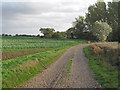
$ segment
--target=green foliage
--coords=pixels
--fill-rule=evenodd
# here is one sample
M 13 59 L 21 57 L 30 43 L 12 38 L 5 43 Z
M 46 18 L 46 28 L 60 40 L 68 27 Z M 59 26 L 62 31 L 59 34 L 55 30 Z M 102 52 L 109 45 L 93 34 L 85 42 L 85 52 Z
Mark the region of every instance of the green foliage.
M 119 18 L 118 15 L 119 10 L 118 12 L 119 8 L 118 5 L 119 7 L 118 2 L 108 2 L 108 11 L 107 9 L 108 17 L 108 21 L 107 19 L 108 24 L 112 27 L 113 31 L 113 33 L 112 31 L 108 39 L 112 41 L 116 41 L 119 40 L 118 36 L 120 35 L 119 31 L 120 31 L 118 28 L 119 28 L 118 25 Z
M 52 38 L 66 38 L 66 33 L 65 32 L 61 32 L 57 31 L 58 32 L 54 32 L 54 35 L 53 33 Z
M 112 31 L 109 36 L 108 39 L 110 41 L 118 41 L 119 39 L 118 40 L 119 34 L 120 29 L 119 31 L 118 28 L 118 20 L 119 22 L 118 17 L 118 11 L 119 13 L 118 9 L 119 11 L 118 7 L 119 9 L 118 4 L 118 2 L 108 2 L 108 4 L 105 4 L 104 0 L 103 2 L 99 2 L 99 1 L 93 5 L 89 6 L 88 9 L 88 13 L 86 13 L 86 18 L 85 20 L 89 30 L 91 31 L 93 28 L 94 23 L 97 21 L 105 22 L 109 24 L 111 26 L 112 30 Z
M 112 32 L 112 28 L 105 22 L 100 22 L 96 21 L 93 27 L 92 32 L 93 35 L 96 36 L 99 41 L 105 41 L 107 38 L 110 32 Z
M 54 32 L 56 31 L 52 28 L 42 28 L 40 29 L 41 33 L 43 33 L 45 38 L 67 38 L 67 36 L 66 32 L 58 32 L 60 31 Z
M 84 48 L 84 51 L 85 55 L 89 60 L 88 64 L 92 71 L 93 71 L 95 75 L 95 79 L 97 80 L 100 85 L 102 85 L 103 89 L 104 87 L 107 88 L 118 88 L 118 77 L 119 73 L 118 75 L 118 69 L 117 71 L 114 67 L 110 66 L 106 66 L 102 61 L 101 63 L 101 59 L 105 60 L 106 58 L 99 56 L 95 56 L 93 55 L 93 51 L 91 51 L 90 46 L 88 46 Z
M 86 24 L 85 19 L 83 16 L 78 16 L 80 17 L 74 19 L 76 20 L 73 22 L 73 27 L 69 28 L 67 31 L 67 37 L 73 39 L 71 38 L 84 39 L 89 40 L 93 39 L 93 37 L 91 33 L 89 32 Z M 88 39 L 88 37 L 89 37 L 89 38 Z
M 78 38 L 82 37 L 82 33 L 83 35 L 85 28 L 86 30 L 85 25 L 85 20 L 83 16 L 79 16 L 78 18 L 74 18 L 77 20 L 74 22 L 73 23 L 75 28 L 74 33 L 74 35 Z
M 40 28 L 41 33 L 43 33 L 45 38 L 51 38 L 55 30 L 52 28 Z
M 70 34 L 74 33 L 75 28 L 73 27 L 69 28 L 66 32 L 67 32 L 67 38 L 73 39 L 73 36 Z
M 102 0 L 98 0 L 98 2 L 94 4 L 89 6 L 88 9 L 88 13 L 86 13 L 86 18 L 82 17 L 84 16 L 80 16 L 77 18 L 75 18 L 75 22 L 73 22 L 73 27 L 69 28 L 67 31 L 67 37 L 69 38 L 73 38 L 71 37 L 81 39 L 91 40 L 95 40 L 96 39 L 96 35 L 93 36 L 92 31 L 94 27 L 94 23 L 97 21 L 101 22 L 105 22 L 109 24 L 112 29 L 112 32 L 110 31 L 107 32 L 111 34 L 108 34 L 107 38 L 106 39 L 106 35 L 103 39 L 103 41 L 107 39 L 108 40 L 111 41 L 120 41 L 119 36 L 120 38 L 120 30 L 118 29 L 119 27 L 118 23 L 120 20 L 118 19 L 119 9 L 118 4 L 120 4 L 120 2 L 108 2 L 107 4 Z M 102 32 L 103 36 L 102 34 L 101 37 L 102 35 L 101 40 L 104 35 Z
M 99 2 L 95 3 L 95 4 L 88 7 L 88 13 L 86 15 L 86 21 L 90 31 L 91 29 L 92 31 L 92 28 L 93 24 L 97 21 L 106 22 L 106 14 L 107 14 L 106 10 L 106 6 L 105 2 Z

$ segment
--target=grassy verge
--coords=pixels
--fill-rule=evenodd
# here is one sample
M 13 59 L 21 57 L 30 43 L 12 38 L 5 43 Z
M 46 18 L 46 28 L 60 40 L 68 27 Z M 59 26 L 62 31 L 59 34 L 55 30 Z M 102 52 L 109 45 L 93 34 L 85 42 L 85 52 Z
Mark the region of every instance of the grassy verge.
M 93 71 L 95 75 L 95 79 L 97 80 L 100 85 L 102 85 L 102 87 L 109 88 L 118 88 L 118 70 L 115 68 L 109 65 L 110 66 L 105 66 L 104 62 L 103 62 L 100 60 L 106 59 L 107 59 L 107 58 L 99 56 L 97 56 L 93 55 L 92 50 L 91 52 L 90 46 L 88 46 L 84 48 L 84 51 L 85 55 L 89 60 L 88 64 L 92 71 Z
M 4 88 L 11 88 L 16 87 L 20 85 L 28 80 L 37 74 L 41 72 L 52 63 L 56 61 L 70 46 L 69 47 L 63 48 L 59 48 L 52 50 L 43 52 L 30 55 L 26 56 L 19 57 L 14 59 L 12 59 L 5 61 L 2 62 L 2 79 L 3 77 L 2 86 Z

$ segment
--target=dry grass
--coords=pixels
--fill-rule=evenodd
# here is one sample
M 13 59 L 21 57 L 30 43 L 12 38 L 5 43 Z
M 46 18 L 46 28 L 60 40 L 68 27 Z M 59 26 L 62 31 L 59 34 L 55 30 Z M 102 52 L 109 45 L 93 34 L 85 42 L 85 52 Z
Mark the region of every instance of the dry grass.
M 103 49 L 102 49 L 94 44 L 89 45 L 92 47 L 93 51 L 96 55 L 100 55 L 99 56 L 104 54 L 104 53 Z
M 20 71 L 23 71 L 24 69 L 28 69 L 36 66 L 40 63 L 38 59 L 36 57 L 36 60 L 29 60 L 25 63 L 21 65 L 20 66 Z M 13 71 L 15 71 L 19 68 L 13 68 Z
M 97 42 L 99 43 L 94 43 L 90 45 L 92 50 L 93 51 L 95 55 L 100 56 L 102 56 L 108 59 L 106 60 L 102 60 L 112 65 L 113 66 L 117 66 L 119 68 L 120 59 L 120 55 L 119 50 L 120 52 L 120 47 L 119 47 L 116 45 L 106 42 Z
M 23 69 L 33 67 L 37 65 L 38 63 L 39 65 L 39 62 L 37 58 L 35 59 L 37 60 L 32 60 L 34 61 L 30 60 L 27 60 L 29 61 L 25 64 L 20 67 L 23 68 Z
M 109 60 L 108 56 L 106 57 L 103 55 L 99 56 L 97 55 L 93 52 L 93 48 L 89 47 L 85 47 L 84 49 L 85 55 L 89 60 L 88 64 L 91 69 L 93 72 L 95 76 L 95 78 L 98 82 L 101 86 L 102 85 L 103 88 L 118 88 L 119 83 L 117 82 L 119 82 L 118 79 L 119 81 L 118 75 L 119 77 L 119 73 L 118 69 L 119 70 L 117 65 L 115 66 L 114 66 L 108 61 L 112 60 L 115 61 L 113 60 L 118 61 L 110 57 L 111 59 Z M 104 51 L 103 47 L 102 50 Z M 116 57 L 118 56 L 113 56 Z M 96 47 L 98 47 L 97 45 Z M 105 52 L 104 53 L 105 55 Z

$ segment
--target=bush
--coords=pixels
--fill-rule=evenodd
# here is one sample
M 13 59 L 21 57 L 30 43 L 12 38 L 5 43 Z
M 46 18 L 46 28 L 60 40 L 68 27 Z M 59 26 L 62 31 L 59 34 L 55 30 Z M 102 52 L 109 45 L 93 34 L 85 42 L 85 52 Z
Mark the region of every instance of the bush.
M 102 56 L 104 53 L 103 49 L 101 49 L 101 48 L 96 46 L 95 44 L 91 44 L 90 46 L 92 47 L 93 51 L 96 55 Z
M 94 43 L 96 44 L 91 44 L 90 46 L 95 55 L 105 57 L 103 58 L 108 58 L 100 61 L 102 61 L 108 63 L 113 66 L 118 67 L 116 68 L 120 69 L 119 67 L 120 59 L 120 53 L 119 52 L 120 48 L 117 46 L 112 45 L 108 43 Z
M 111 31 L 112 33 L 112 28 L 105 22 L 100 22 L 96 21 L 93 27 L 92 32 L 93 35 L 96 36 L 99 41 L 105 41 L 109 35 L 110 33 Z

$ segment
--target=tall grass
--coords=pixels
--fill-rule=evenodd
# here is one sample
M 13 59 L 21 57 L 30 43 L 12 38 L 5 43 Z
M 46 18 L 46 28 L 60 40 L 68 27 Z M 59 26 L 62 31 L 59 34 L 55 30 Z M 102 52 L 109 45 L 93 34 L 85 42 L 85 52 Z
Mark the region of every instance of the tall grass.
M 107 65 L 107 63 L 118 68 L 119 70 L 120 68 L 119 69 L 120 57 L 120 52 L 119 54 L 120 47 L 116 46 L 117 45 L 112 45 L 109 43 L 103 42 L 105 43 L 95 43 L 90 45 L 91 49 L 94 53 L 92 53 L 98 56 L 101 56 L 105 58 L 108 58 L 106 59 L 102 59 L 103 62 L 106 62 Z
M 119 82 L 120 82 L 119 78 L 120 68 L 119 64 L 120 62 L 120 54 L 119 52 L 120 48 L 116 43 L 100 42 L 98 43 L 94 43 L 90 45 L 91 46 L 85 48 L 84 51 L 86 55 L 89 60 L 89 65 L 90 67 L 93 71 L 97 80 L 98 80 L 99 84 L 100 84 L 104 87 L 109 88 L 116 88 L 120 87 Z
M 88 64 L 91 69 L 94 73 L 95 74 L 95 78 L 98 82 L 101 86 L 102 85 L 103 88 L 118 88 L 119 86 L 119 81 L 120 81 L 118 77 L 119 77 L 119 73 L 118 69 L 113 66 L 108 62 L 105 61 L 109 60 L 108 61 L 110 60 L 106 57 L 101 56 L 103 55 L 96 55 L 93 50 L 93 47 L 89 46 L 84 48 L 85 55 L 89 60 Z

